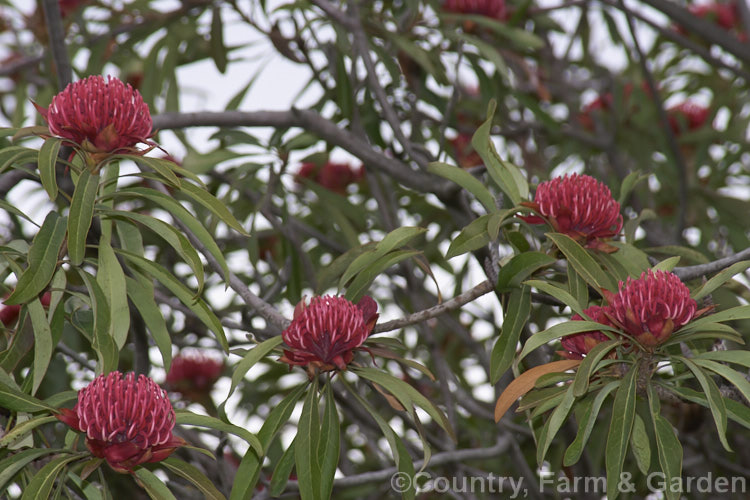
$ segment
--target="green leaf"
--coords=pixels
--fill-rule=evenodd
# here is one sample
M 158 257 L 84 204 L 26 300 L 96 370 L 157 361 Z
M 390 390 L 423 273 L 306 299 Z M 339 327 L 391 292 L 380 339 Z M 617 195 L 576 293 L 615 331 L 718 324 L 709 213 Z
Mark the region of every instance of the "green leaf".
M 346 298 L 355 303 L 359 301 L 367 290 L 372 282 L 376 277 L 387 269 L 396 264 L 411 257 L 421 254 L 420 250 L 397 250 L 387 254 L 376 261 L 364 271 L 360 272 L 348 287 L 346 293 Z
M 671 272 L 675 268 L 682 258 L 678 256 L 674 256 L 666 259 L 660 262 L 651 268 L 655 271 L 660 270 Z
M 211 54 L 217 69 L 220 73 L 224 74 L 227 67 L 227 50 L 224 44 L 223 37 L 223 25 L 220 6 L 215 6 L 212 10 L 211 35 L 210 40 Z
M 23 438 L 27 435 L 34 429 L 44 424 L 57 421 L 55 416 L 40 415 L 29 419 L 17 424 L 4 435 L 0 441 L 0 448 L 11 446 L 14 442 Z
M 243 235 L 248 235 L 244 228 L 225 205 L 210 193 L 203 188 L 189 182 L 185 181 L 180 185 L 180 190 L 190 196 L 190 198 L 197 202 L 206 208 L 219 218 L 223 222 Z
M 0 406 L 9 410 L 17 412 L 26 412 L 31 413 L 43 411 L 54 411 L 55 408 L 34 397 L 27 394 L 14 387 L 13 387 L 0 380 Z
M 314 383 L 309 387 L 297 428 L 297 433 L 295 439 L 295 462 L 301 500 L 316 500 L 321 499 L 321 465 L 318 460 L 318 444 L 321 437 L 321 433 L 319 424 L 317 379 L 314 379 Z
M 389 374 L 373 368 L 365 367 L 353 367 L 352 371 L 362 377 L 376 383 L 390 392 L 398 399 L 406 409 L 415 405 L 419 407 L 423 410 L 455 440 L 455 434 L 446 416 L 427 398 L 408 383 Z
M 529 189 L 527 181 L 519 169 L 510 163 L 501 159 L 491 139 L 491 133 L 496 105 L 495 100 L 491 100 L 488 106 L 487 119 L 477 130 L 472 138 L 472 145 L 483 161 L 491 177 L 497 185 L 510 199 L 514 206 L 518 205 L 529 196 Z
M 498 272 L 497 290 L 503 292 L 520 286 L 523 281 L 539 269 L 549 266 L 557 261 L 556 259 L 544 253 L 534 251 L 530 251 L 516 255 L 505 265 Z
M 750 351 L 742 350 L 729 350 L 727 351 L 709 351 L 697 354 L 694 356 L 693 361 L 701 359 L 732 363 L 734 364 L 738 364 L 745 367 L 750 368 Z
M 617 332 L 614 328 L 591 321 L 568 321 L 570 322 L 559 323 L 541 332 L 536 333 L 529 338 L 523 348 L 518 358 L 518 362 L 535 349 L 558 338 L 582 332 L 593 331 L 598 330 L 604 332 L 610 331 Z
M 165 371 L 169 372 L 172 359 L 172 343 L 163 314 L 154 300 L 154 290 L 153 283 L 126 277 L 126 289 L 128 298 L 132 301 L 134 306 L 138 311 L 162 356 Z
M 0 491 L 5 491 L 5 487 L 14 476 L 34 460 L 44 456 L 62 452 L 64 450 L 43 448 L 41 449 L 26 449 L 0 460 Z
M 730 452 L 732 451 L 726 438 L 727 419 L 726 410 L 722 396 L 716 383 L 708 376 L 703 371 L 695 362 L 683 357 L 676 357 L 676 359 L 683 363 L 693 374 L 698 381 L 705 394 L 719 435 L 719 439 L 725 449 Z
M 501 333 L 496 342 L 491 353 L 490 370 L 490 382 L 495 385 L 500 378 L 512 365 L 522 330 L 528 319 L 531 308 L 531 299 L 528 287 L 516 289 L 511 293 L 505 309 Z
M 573 266 L 577 272 L 586 282 L 597 290 L 606 289 L 612 291 L 617 291 L 617 285 L 609 275 L 603 271 L 599 265 L 591 255 L 582 247 L 567 235 L 559 233 L 547 233 L 547 237 L 550 238 L 565 256 L 569 264 Z
M 84 170 L 80 175 L 77 182 L 71 203 L 68 221 L 68 254 L 73 265 L 80 265 L 83 261 L 86 249 L 86 241 L 92 221 L 94 210 L 94 206 L 99 185 L 100 176 L 91 174 L 88 170 Z
M 634 419 L 631 440 L 631 449 L 636 459 L 636 463 L 642 474 L 647 475 L 650 469 L 651 455 L 651 443 L 645 427 L 643 419 L 636 413 Z
M 263 447 L 264 453 L 268 452 L 271 443 L 281 429 L 289 419 L 298 401 L 309 384 L 302 384 L 284 398 L 281 402 L 274 406 L 258 433 L 258 437 Z M 236 477 L 230 495 L 230 500 L 243 500 L 252 498 L 255 492 L 255 486 L 258 480 L 262 464 L 262 458 L 250 449 L 243 458 L 237 471 Z
M 409 478 L 415 478 L 415 469 L 411 457 L 399 436 L 393 430 L 377 410 L 371 406 L 369 402 L 365 399 L 342 378 L 342 383 L 347 387 L 348 391 L 359 403 L 376 422 L 387 441 L 391 450 L 396 465 L 402 476 Z M 411 481 L 406 489 L 402 493 L 402 498 L 409 500 L 414 500 L 416 493 L 416 485 L 414 481 Z
M 707 369 L 719 375 L 730 382 L 738 389 L 745 399 L 750 400 L 750 384 L 743 374 L 739 373 L 728 366 L 706 359 L 695 359 L 694 357 L 693 361 L 695 364 Z
M 217 339 L 224 350 L 228 352 L 228 345 L 225 333 L 220 321 L 202 298 L 195 298 L 194 293 L 170 273 L 159 265 L 141 256 L 125 250 L 120 249 L 116 252 L 122 255 L 134 265 L 142 270 L 147 276 L 151 276 L 155 278 L 160 282 L 187 306 L 207 326 L 216 334 Z
M 573 393 L 573 387 L 571 384 L 566 391 L 562 400 L 553 411 L 543 428 L 538 439 L 537 454 L 537 462 L 541 468 L 550 445 L 567 418 L 576 399 Z
M 582 315 L 584 309 L 574 296 L 562 287 L 562 285 L 558 285 L 552 282 L 537 280 L 526 280 L 522 284 L 532 287 L 557 299 L 570 308 L 575 313 Z
M 374 247 L 371 251 L 366 251 L 355 258 L 347 268 L 340 280 L 339 286 L 342 287 L 357 274 L 394 249 L 402 247 L 417 236 L 427 231 L 426 228 L 405 226 L 397 228 L 389 233 L 379 242 Z
M 107 217 L 113 217 L 131 222 L 136 222 L 148 228 L 171 246 L 190 267 L 193 272 L 198 283 L 197 295 L 201 293 L 203 289 L 205 278 L 203 264 L 197 252 L 194 247 L 182 233 L 175 227 L 163 221 L 150 216 L 134 212 L 128 212 L 116 210 L 104 210 L 100 213 Z
M 198 468 L 184 461 L 174 457 L 170 457 L 160 462 L 160 463 L 172 471 L 176 474 L 192 483 L 204 496 L 207 500 L 225 500 L 224 495 L 217 489 L 209 478 Z
M 633 365 L 623 378 L 614 399 L 611 422 L 606 444 L 605 457 L 607 480 L 607 498 L 613 500 L 619 495 L 618 486 L 632 430 L 635 412 L 637 377 L 637 365 Z
M 727 416 L 747 429 L 750 429 L 750 408 L 741 403 L 723 396 L 724 403 L 727 411 Z M 709 404 L 704 393 L 684 387 L 666 386 L 668 390 L 675 393 L 679 397 L 686 400 L 703 406 L 709 409 Z
M 181 187 L 182 183 L 180 179 L 176 174 L 174 170 L 177 165 L 173 162 L 169 160 L 161 158 L 154 158 L 142 156 L 137 159 L 137 163 L 141 163 L 151 168 L 164 179 L 160 179 L 156 182 L 166 180 L 168 184 L 174 187 Z
M 129 197 L 133 196 L 147 199 L 165 209 L 182 222 L 199 241 L 205 246 L 207 250 L 219 263 L 225 276 L 228 275 L 228 268 L 222 252 L 219 248 L 213 237 L 199 221 L 179 203 L 173 198 L 148 188 L 143 188 L 134 187 L 130 188 L 119 189 L 113 196 L 120 197 Z
M 110 326 L 111 322 L 110 317 L 109 304 L 103 291 L 94 277 L 79 268 L 79 274 L 85 283 L 88 290 L 91 303 L 91 307 L 94 313 L 93 337 L 92 346 L 97 353 L 102 373 L 108 373 L 117 369 L 119 354 L 119 350 L 114 340 L 111 335 Z
M 609 340 L 598 344 L 591 349 L 577 369 L 576 376 L 573 385 L 573 392 L 576 397 L 581 397 L 588 392 L 591 375 L 595 372 L 598 367 L 600 361 L 614 348 L 622 342 L 619 340 Z
M 677 332 L 682 333 L 696 331 L 701 331 L 708 325 L 714 323 L 721 323 L 729 321 L 750 319 L 750 305 L 743 305 L 730 308 L 692 321 Z
M 203 415 L 199 415 L 185 410 L 176 410 L 176 423 L 183 425 L 190 425 L 210 428 L 235 435 L 246 441 L 258 456 L 263 456 L 264 450 L 259 438 L 244 428 L 228 423 L 222 421 L 217 418 Z
M 99 266 L 97 274 L 97 281 L 101 288 L 109 306 L 110 316 L 109 333 L 119 350 L 124 347 L 130 326 L 130 311 L 128 301 L 125 275 L 109 242 L 102 240 L 99 245 Z
M 270 485 L 271 497 L 277 497 L 281 496 L 288 483 L 293 468 L 295 464 L 295 446 L 296 438 L 294 438 L 279 460 L 272 474 Z
M 444 163 L 437 162 L 429 163 L 428 172 L 435 174 L 450 180 L 462 187 L 472 194 L 476 199 L 482 203 L 488 213 L 494 213 L 497 209 L 494 198 L 482 182 L 465 170 L 455 166 Z
M 62 139 L 55 137 L 51 137 L 46 139 L 39 152 L 38 163 L 40 178 L 42 185 L 47 192 L 50 198 L 53 202 L 57 199 L 58 189 L 56 178 L 56 166 Z
M 490 237 L 487 225 L 491 215 L 483 215 L 474 220 L 468 225 L 462 229 L 460 233 L 452 240 L 446 254 L 445 258 L 448 259 L 477 249 L 486 246 L 490 241 Z
M 667 419 L 661 416 L 659 406 L 659 397 L 653 388 L 650 384 L 647 389 L 650 408 L 656 440 L 657 446 L 657 452 L 661 468 L 664 474 L 664 485 L 674 484 L 676 480 L 680 485 L 682 466 L 683 452 L 681 444 L 672 426 Z M 665 495 L 670 500 L 676 500 L 680 499 L 681 495 L 679 491 L 675 491 L 671 488 L 666 488 Z
M 26 303 L 41 293 L 51 280 L 57 267 L 57 261 L 60 250 L 65 238 L 67 218 L 61 217 L 55 212 L 50 212 L 46 217 L 39 231 L 33 240 L 28 256 L 28 266 L 20 277 L 13 293 L 2 302 L 7 305 L 12 305 Z
M 629 195 L 632 191 L 635 186 L 640 182 L 648 178 L 648 174 L 641 174 L 641 171 L 636 170 L 627 175 L 623 180 L 620 187 L 620 191 L 618 197 L 618 202 L 620 205 L 624 205 Z
M 321 488 L 320 499 L 326 499 L 331 498 L 335 473 L 339 462 L 340 444 L 340 424 L 331 382 L 329 381 L 326 387 L 326 405 L 321 424 L 321 430 L 318 445 L 317 460 L 320 465 L 321 481 Z
M 279 335 L 268 339 L 264 341 L 248 351 L 243 358 L 234 368 L 232 376 L 231 385 L 228 393 L 222 407 L 232 395 L 238 385 L 243 379 L 249 370 L 258 362 L 266 356 L 283 342 L 283 338 Z
M 31 394 L 34 395 L 40 386 L 45 375 L 51 359 L 55 343 L 53 339 L 52 332 L 44 307 L 39 299 L 36 298 L 27 304 L 27 306 L 32 325 L 34 338 L 34 350 L 33 377 Z
M 33 475 L 32 479 L 24 488 L 21 500 L 37 500 L 49 498 L 56 479 L 69 463 L 80 458 L 87 454 L 81 453 L 69 455 L 64 455 L 53 459 Z
M 750 261 L 741 261 L 732 265 L 718 273 L 701 286 L 692 292 L 691 297 L 696 300 L 699 300 L 711 293 L 738 274 L 742 273 L 750 267 Z
M 0 151 L 0 172 L 5 171 L 10 165 L 32 162 L 38 159 L 38 151 L 36 150 L 18 146 L 10 146 L 1 150 Z
M 577 310 L 565 300 L 562 300 L 573 309 L 580 314 L 579 310 L 581 311 L 586 308 L 589 301 L 589 297 L 588 286 L 584 279 L 578 274 L 573 266 L 567 266 L 568 287 L 570 292 L 570 295 L 576 299 L 579 309 Z
M 156 500 L 177 500 L 171 492 L 163 481 L 156 476 L 153 472 L 143 467 L 136 468 L 135 475 L 138 482 L 144 489 L 151 499 Z
M 564 456 L 563 465 L 570 466 L 578 462 L 588 441 L 590 435 L 598 416 L 601 407 L 604 401 L 612 391 L 620 386 L 619 380 L 615 382 L 610 382 L 598 391 L 592 402 L 588 404 L 579 423 L 579 427 L 576 437 L 567 449 Z

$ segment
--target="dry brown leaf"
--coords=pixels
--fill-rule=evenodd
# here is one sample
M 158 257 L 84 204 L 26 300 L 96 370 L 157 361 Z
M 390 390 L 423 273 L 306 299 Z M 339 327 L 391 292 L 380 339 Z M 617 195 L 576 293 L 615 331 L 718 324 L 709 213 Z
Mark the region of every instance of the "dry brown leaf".
M 563 372 L 579 365 L 583 360 L 560 360 L 535 367 L 523 373 L 506 387 L 496 404 L 494 415 L 495 420 L 497 423 L 512 405 L 516 401 L 532 389 L 539 378 L 544 375 L 551 373 Z

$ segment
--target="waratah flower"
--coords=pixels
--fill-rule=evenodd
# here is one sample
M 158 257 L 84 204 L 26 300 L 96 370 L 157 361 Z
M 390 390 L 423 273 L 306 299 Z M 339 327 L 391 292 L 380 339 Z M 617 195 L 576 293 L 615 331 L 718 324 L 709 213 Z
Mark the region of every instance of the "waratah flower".
M 461 14 L 473 14 L 480 15 L 500 20 L 508 20 L 508 13 L 506 7 L 505 0 L 446 0 L 443 4 L 443 10 L 449 12 Z
M 166 383 L 169 389 L 178 392 L 191 399 L 195 400 L 208 393 L 221 375 L 224 366 L 221 360 L 211 357 L 199 351 L 190 350 L 184 352 L 173 359 L 166 379 Z
M 334 296 L 319 296 L 313 298 L 308 306 L 304 300 L 297 305 L 292 322 L 282 334 L 283 341 L 289 349 L 285 349 L 280 360 L 292 365 L 305 366 L 310 374 L 320 371 L 345 370 L 353 358 L 353 351 L 362 345 L 372 330 L 378 317 L 376 302 L 366 295 L 355 305 L 344 297 Z
M 685 101 L 668 109 L 667 113 L 670 125 L 675 134 L 679 135 L 682 131 L 693 131 L 699 129 L 705 124 L 709 117 L 710 111 L 709 109 L 694 102 L 690 101 Z
M 610 339 L 607 335 L 600 331 L 586 331 L 567 336 L 561 339 L 561 344 L 564 350 L 557 353 L 569 359 L 583 359 L 584 355 L 588 354 L 596 345 Z M 591 320 L 612 327 L 612 323 L 607 316 L 610 307 L 592 306 L 583 311 Z M 584 318 L 576 313 L 571 319 L 573 321 L 582 321 Z
M 115 471 L 132 473 L 135 466 L 145 463 L 161 461 L 166 458 L 178 447 L 186 442 L 172 434 L 175 423 L 175 413 L 166 392 L 151 379 L 143 375 L 136 376 L 131 372 L 123 377 L 122 372 L 116 371 L 105 375 L 100 375 L 78 393 L 78 401 L 73 409 L 63 409 L 57 417 L 75 430 L 86 434 L 86 445 L 94 456 L 105 459 Z
M 622 228 L 623 222 L 619 203 L 615 201 L 608 187 L 595 179 L 587 175 L 572 174 L 541 183 L 537 188 L 533 202 L 525 202 L 521 204 L 533 209 L 543 217 L 533 216 L 522 217 L 527 223 L 536 224 L 549 222 L 556 231 L 567 235 L 590 248 L 595 248 L 605 251 L 614 251 L 614 247 L 607 245 L 603 240 L 616 236 Z
M 628 278 L 626 283 L 619 283 L 619 292 L 614 295 L 609 294 L 610 318 L 616 325 L 646 348 L 652 348 L 663 343 L 676 331 L 706 310 L 697 311 L 697 302 L 690 297 L 690 290 L 677 276 L 669 272 L 648 270 L 637 279 Z
M 348 164 L 342 163 L 328 162 L 322 165 L 314 163 L 308 162 L 302 164 L 296 175 L 297 182 L 301 184 L 301 179 L 308 179 L 331 191 L 342 195 L 346 194 L 347 186 L 359 182 L 363 177 L 364 173 L 362 168 L 356 169 Z
M 152 131 L 152 121 L 148 106 L 138 91 L 116 78 L 110 77 L 106 80 L 98 74 L 70 84 L 61 92 L 52 98 L 49 108 L 45 109 L 39 106 L 37 108 L 48 123 L 51 134 L 69 140 L 76 147 L 99 158 L 112 154 L 127 153 L 142 153 L 135 148 L 138 143 L 147 143 Z

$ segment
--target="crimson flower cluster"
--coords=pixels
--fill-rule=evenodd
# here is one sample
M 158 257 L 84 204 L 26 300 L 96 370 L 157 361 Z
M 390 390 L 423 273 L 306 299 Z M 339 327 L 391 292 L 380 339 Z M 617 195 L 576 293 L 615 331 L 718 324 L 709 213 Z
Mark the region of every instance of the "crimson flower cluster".
M 694 319 L 705 313 L 707 309 L 698 310 L 696 301 L 691 298 L 689 288 L 674 274 L 669 272 L 648 270 L 637 279 L 628 278 L 626 282 L 620 282 L 617 294 L 605 293 L 609 305 L 603 306 L 591 306 L 583 312 L 594 321 L 609 326 L 613 326 L 637 342 L 641 348 L 650 351 L 662 344 L 675 332 Z M 580 359 L 599 343 L 610 339 L 600 331 L 592 331 L 575 334 L 562 339 L 563 356 L 572 359 Z M 582 320 L 582 316 L 574 315 L 571 319 L 575 321 Z
M 610 252 L 616 250 L 603 241 L 615 237 L 623 227 L 623 218 L 620 212 L 620 205 L 614 198 L 606 185 L 587 175 L 572 174 L 541 183 L 537 188 L 533 202 L 525 202 L 521 204 L 530 208 L 542 216 L 529 216 L 521 217 L 530 224 L 549 223 L 556 231 L 567 235 L 587 247 Z
M 198 351 L 185 351 L 173 359 L 166 380 L 166 384 L 169 389 L 178 392 L 191 399 L 196 400 L 209 393 L 220 376 L 224 367 L 223 362 Z
M 442 7 L 444 11 L 462 14 L 473 14 L 480 15 L 500 20 L 507 20 L 509 16 L 506 6 L 505 0 L 445 0 Z
M 75 430 L 86 434 L 86 445 L 94 456 L 105 459 L 114 471 L 132 474 L 134 467 L 144 463 L 161 461 L 166 458 L 178 447 L 184 445 L 185 441 L 173 435 L 172 431 L 175 425 L 175 413 L 166 393 L 151 379 L 143 375 L 136 376 L 131 372 L 124 376 L 121 372 L 117 371 L 104 375 L 100 375 L 78 393 L 78 400 L 73 409 L 63 409 L 57 418 Z
M 47 122 L 52 135 L 66 139 L 75 147 L 85 152 L 97 162 L 112 154 L 143 154 L 135 146 L 140 143 L 149 143 L 149 138 L 152 134 L 152 119 L 147 105 L 138 91 L 116 78 L 110 77 L 106 80 L 101 76 L 95 75 L 70 84 L 61 92 L 52 98 L 51 105 L 47 109 L 36 106 Z
M 346 195 L 346 190 L 349 185 L 360 182 L 364 176 L 364 170 L 361 168 L 355 168 L 350 165 L 345 163 L 327 162 L 322 165 L 310 162 L 302 164 L 295 177 L 297 182 L 301 183 L 304 178 L 312 181 L 331 191 L 342 195 Z
M 346 370 L 347 365 L 352 361 L 355 349 L 359 348 L 369 336 L 378 318 L 377 305 L 373 299 L 367 296 L 363 297 L 356 305 L 343 297 L 326 295 L 314 297 L 307 306 L 303 300 L 296 306 L 292 323 L 282 333 L 283 342 L 288 346 L 280 360 L 292 366 L 305 366 L 310 375 L 323 371 Z

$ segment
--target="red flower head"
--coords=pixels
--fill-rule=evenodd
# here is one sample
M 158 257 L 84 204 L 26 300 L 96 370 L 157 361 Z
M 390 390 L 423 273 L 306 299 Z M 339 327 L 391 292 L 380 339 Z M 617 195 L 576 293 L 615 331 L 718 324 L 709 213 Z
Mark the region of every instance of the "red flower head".
M 126 153 L 139 153 L 135 147 L 138 143 L 147 142 L 152 132 L 152 121 L 148 106 L 138 91 L 116 78 L 110 77 L 106 80 L 98 74 L 70 84 L 61 92 L 52 98 L 49 108 L 45 109 L 39 106 L 36 107 L 48 123 L 51 134 L 67 139 L 77 147 L 100 158 L 111 154 Z
M 600 331 L 588 331 L 566 336 L 561 340 L 561 344 L 565 351 L 558 351 L 560 355 L 569 359 L 583 359 L 584 355 L 588 354 L 597 344 L 609 340 L 609 337 Z M 610 307 L 592 306 L 584 310 L 584 313 L 594 321 L 612 327 L 612 323 L 607 316 Z M 584 318 L 577 314 L 571 317 L 571 321 L 582 321 Z
M 348 164 L 328 162 L 322 165 L 308 162 L 302 164 L 296 176 L 297 183 L 301 183 L 301 179 L 308 179 L 335 193 L 345 195 L 347 186 L 359 182 L 363 177 L 364 173 L 362 168 L 356 169 Z
M 618 294 L 609 297 L 611 319 L 624 331 L 646 348 L 652 348 L 659 345 L 668 339 L 670 335 L 706 310 L 697 311 L 697 302 L 690 297 L 690 291 L 677 276 L 669 272 L 648 270 L 637 279 L 628 278 L 626 283 L 620 282 Z
M 308 306 L 303 301 L 296 306 L 293 320 L 289 326 L 281 335 L 287 347 L 280 360 L 292 365 L 306 366 L 309 373 L 313 374 L 317 371 L 345 370 L 353 358 L 353 351 L 362 345 L 372 331 L 378 316 L 377 305 L 373 299 L 367 296 L 363 297 L 356 305 L 343 297 L 335 296 L 319 296 L 313 298 Z
M 505 0 L 446 0 L 443 4 L 443 10 L 449 12 L 460 14 L 473 14 L 480 15 L 500 20 L 508 20 L 508 13 L 506 7 Z
M 567 235 L 588 247 L 608 251 L 615 251 L 602 240 L 616 236 L 622 228 L 623 222 L 619 203 L 614 200 L 608 187 L 590 176 L 573 174 L 541 183 L 537 188 L 533 202 L 525 202 L 521 204 L 533 209 L 544 217 L 532 216 L 522 217 L 527 223 L 538 224 L 549 222 L 556 231 Z
M 685 101 L 677 105 L 672 107 L 667 110 L 668 117 L 670 125 L 675 134 L 679 135 L 682 131 L 693 131 L 699 129 L 705 124 L 709 117 L 709 109 L 691 101 Z
M 190 350 L 182 353 L 173 359 L 166 379 L 166 383 L 169 389 L 180 393 L 192 399 L 198 399 L 193 397 L 207 394 L 221 375 L 224 366 L 222 361 L 209 356 L 199 351 Z
M 175 422 L 175 413 L 165 391 L 149 378 L 143 375 L 136 377 L 132 372 L 123 377 L 122 372 L 116 371 L 105 375 L 100 375 L 78 393 L 78 401 L 73 410 L 65 409 L 56 417 L 77 431 L 86 433 L 86 445 L 94 456 L 105 459 L 115 471 L 132 473 L 134 468 L 143 463 L 160 461 L 168 457 L 176 448 L 185 444 L 183 440 L 172 435 Z

